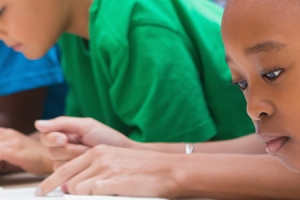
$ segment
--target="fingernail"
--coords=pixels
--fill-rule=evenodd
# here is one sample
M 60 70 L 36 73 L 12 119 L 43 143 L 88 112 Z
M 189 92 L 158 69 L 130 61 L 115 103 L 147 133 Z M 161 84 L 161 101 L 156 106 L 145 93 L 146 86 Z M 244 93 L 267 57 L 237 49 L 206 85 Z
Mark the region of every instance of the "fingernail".
M 36 122 L 40 125 L 47 125 L 45 126 L 49 125 L 49 120 L 37 120 Z
M 43 193 L 42 188 L 38 187 L 37 188 L 35 192 L 35 195 L 38 196 L 43 196 Z
M 65 143 L 65 138 L 61 136 L 57 137 L 56 140 L 57 144 L 62 145 L 66 144 Z

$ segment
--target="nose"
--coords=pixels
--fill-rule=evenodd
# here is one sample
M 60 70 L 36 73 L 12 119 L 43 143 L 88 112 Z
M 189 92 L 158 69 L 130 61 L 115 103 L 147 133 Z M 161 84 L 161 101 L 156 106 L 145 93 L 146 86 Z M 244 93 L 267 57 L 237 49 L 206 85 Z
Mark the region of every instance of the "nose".
M 246 96 L 247 106 L 247 112 L 251 119 L 255 121 L 258 121 L 266 117 L 269 117 L 273 115 L 275 111 L 275 107 L 268 96 L 268 93 L 259 89 L 255 89 L 257 90 L 253 90 L 249 91 L 247 95 L 244 96 Z

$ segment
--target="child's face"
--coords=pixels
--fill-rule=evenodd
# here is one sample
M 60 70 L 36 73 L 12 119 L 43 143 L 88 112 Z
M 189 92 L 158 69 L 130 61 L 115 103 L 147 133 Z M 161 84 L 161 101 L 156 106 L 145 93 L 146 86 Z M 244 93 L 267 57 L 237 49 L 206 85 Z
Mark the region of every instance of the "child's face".
M 47 51 L 57 40 L 63 31 L 65 24 L 65 15 L 63 10 L 67 1 L 61 0 L 45 0 L 47 1 L 39 0 L 0 0 L 0 39 L 4 41 L 9 46 L 13 48 L 17 51 L 22 51 L 27 58 L 38 58 L 44 55 Z
M 256 127 L 256 132 L 258 136 L 266 145 L 266 149 L 268 153 L 276 157 L 292 170 L 300 171 L 300 5 L 297 1 L 267 0 L 258 1 L 254 0 L 231 0 L 225 10 L 222 25 L 222 31 L 223 39 L 226 50 L 226 58 L 232 74 L 233 82 L 237 83 L 242 90 L 247 101 L 247 112 L 252 119 Z

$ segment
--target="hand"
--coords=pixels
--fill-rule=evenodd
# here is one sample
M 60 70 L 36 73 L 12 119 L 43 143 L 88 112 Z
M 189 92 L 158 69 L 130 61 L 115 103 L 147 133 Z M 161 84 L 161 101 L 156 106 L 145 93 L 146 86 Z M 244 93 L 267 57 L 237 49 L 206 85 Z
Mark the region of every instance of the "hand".
M 129 139 L 119 132 L 93 119 L 89 118 L 60 117 L 59 117 L 51 120 L 42 120 L 36 121 L 35 125 L 38 130 L 42 132 L 41 136 L 41 140 L 42 144 L 49 148 L 49 152 L 51 157 L 54 161 L 54 168 L 55 170 L 62 165 L 76 157 L 82 154 L 90 148 L 100 144 L 104 144 L 112 146 L 123 147 L 127 147 L 135 143 Z
M 4 128 L 0 128 L 0 146 L 1 152 L 0 150 L 1 169 L 0 173 L 5 173 L 12 172 L 21 171 L 20 168 L 28 172 L 35 174 L 42 174 L 49 173 L 53 171 L 52 167 L 52 163 L 46 149 L 42 144 L 35 140 L 19 132 L 12 129 Z
M 57 187 L 63 185 L 70 194 L 83 195 L 113 195 L 126 196 L 169 197 L 180 196 L 175 192 L 179 191 L 178 179 L 178 174 L 183 174 L 186 166 L 183 163 L 181 157 L 186 155 L 175 155 L 160 153 L 149 151 L 141 151 L 100 145 L 91 149 L 85 153 L 61 167 L 41 183 L 38 188 L 36 194 L 39 196 L 45 195 Z M 179 157 L 181 159 L 173 159 Z

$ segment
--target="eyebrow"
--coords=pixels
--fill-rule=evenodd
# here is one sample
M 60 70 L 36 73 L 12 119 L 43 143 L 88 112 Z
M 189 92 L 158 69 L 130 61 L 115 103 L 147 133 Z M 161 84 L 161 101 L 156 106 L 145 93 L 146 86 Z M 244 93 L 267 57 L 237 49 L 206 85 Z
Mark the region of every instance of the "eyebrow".
M 249 55 L 256 54 L 263 52 L 281 51 L 286 45 L 286 44 L 274 41 L 272 40 L 268 40 L 270 41 L 266 41 L 253 45 L 255 46 L 250 47 L 245 50 L 245 54 Z M 231 60 L 229 56 L 227 54 L 225 57 L 225 62 L 227 63 L 231 62 Z
M 278 42 L 271 40 L 269 41 L 267 41 L 259 43 L 253 46 L 246 49 L 245 52 L 245 53 L 249 55 L 264 52 L 279 51 L 283 49 L 286 45 L 286 44 Z

